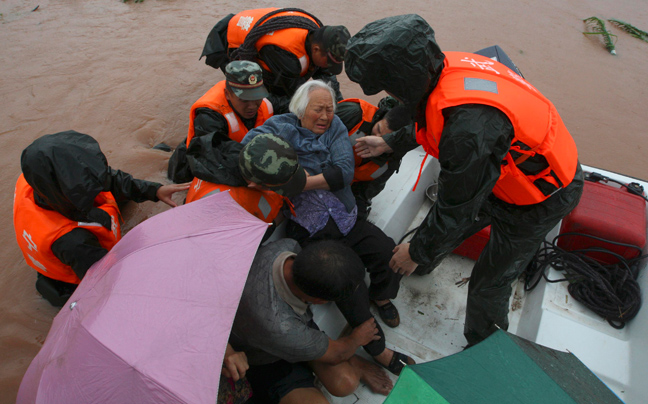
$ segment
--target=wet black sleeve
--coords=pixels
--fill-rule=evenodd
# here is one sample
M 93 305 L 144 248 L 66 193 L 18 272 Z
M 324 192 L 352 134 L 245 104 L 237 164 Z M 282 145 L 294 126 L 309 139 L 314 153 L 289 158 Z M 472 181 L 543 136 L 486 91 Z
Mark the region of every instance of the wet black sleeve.
M 347 184 L 344 183 L 343 173 L 341 168 L 337 166 L 332 166 L 324 169 L 322 173 L 328 185 L 329 185 L 330 191 L 334 192 L 344 188 Z
M 101 246 L 96 236 L 88 230 L 80 228 L 76 228 L 57 239 L 52 245 L 51 249 L 54 255 L 63 263 L 70 266 L 79 278 L 83 279 L 88 269 L 96 262 L 109 252 Z
M 408 125 L 398 130 L 382 136 L 385 141 L 392 149 L 394 154 L 402 156 L 419 146 L 416 140 L 415 124 Z
M 214 134 L 214 140 L 219 144 L 224 141 L 229 141 L 229 127 L 226 118 L 219 113 L 209 108 L 197 108 L 194 122 L 194 134 L 195 138 L 212 133 Z M 187 154 L 186 137 L 176 148 L 169 160 L 167 177 L 176 183 L 182 183 L 192 181 L 194 175 L 191 171 L 186 155 Z
M 226 118 L 218 112 L 215 111 L 209 108 L 196 108 L 196 115 L 194 119 L 194 136 L 202 136 L 214 132 L 225 141 L 229 139 L 229 127 Z
M 508 151 L 513 137 L 513 127 L 504 113 L 495 108 L 482 105 L 464 105 L 443 110 L 445 123 L 439 147 L 439 161 L 441 168 L 439 178 L 438 199 L 430 211 L 411 241 L 410 254 L 413 260 L 422 265 L 434 267 L 457 245 L 466 229 L 476 220 L 483 202 L 490 194 L 499 177 L 501 162 Z
M 170 158 L 168 163 L 167 174 L 168 178 L 175 183 L 182 183 L 191 181 L 193 178 L 186 156 L 187 151 L 186 142 L 186 138 L 178 144 Z
M 345 101 L 337 104 L 336 110 L 335 114 L 339 117 L 349 132 L 359 123 L 362 121 L 363 112 L 361 107 L 359 103 L 350 101 Z
M 300 63 L 296 56 L 285 50 L 273 45 L 268 45 L 261 48 L 258 54 L 259 59 L 265 63 L 268 67 L 270 74 L 264 73 L 264 83 L 270 92 L 277 92 L 271 90 L 277 88 L 281 89 L 286 93 L 281 95 L 292 95 L 300 85 L 307 81 L 312 74 L 302 77 L 300 76 L 302 68 Z
M 115 170 L 111 168 L 111 174 L 112 180 L 110 190 L 117 202 L 133 201 L 138 203 L 146 201 L 152 201 L 156 202 L 159 200 L 156 195 L 157 191 L 163 184 L 133 178 L 131 175 L 120 170 Z

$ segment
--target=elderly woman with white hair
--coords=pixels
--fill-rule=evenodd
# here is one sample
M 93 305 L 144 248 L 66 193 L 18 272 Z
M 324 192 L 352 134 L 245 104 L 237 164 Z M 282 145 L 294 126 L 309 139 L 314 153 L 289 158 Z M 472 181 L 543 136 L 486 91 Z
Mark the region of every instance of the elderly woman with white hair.
M 305 191 L 290 200 L 294 205 L 294 214 L 286 211 L 289 221 L 286 228 L 286 235 L 298 241 L 302 246 L 316 240 L 335 239 L 344 242 L 358 254 L 369 272 L 371 281 L 368 290 L 363 283 L 354 296 L 347 301 L 336 303 L 351 326 L 356 327 L 372 319 L 369 307 L 373 300 L 384 323 L 395 328 L 400 322 L 398 311 L 391 301 L 397 295 L 401 276 L 388 268 L 395 242 L 377 227 L 365 220 L 358 220 L 355 199 L 350 188 L 354 171 L 354 160 L 353 151 L 346 127 L 335 114 L 335 94 L 329 85 L 319 80 L 312 80 L 302 85 L 295 93 L 289 105 L 290 113 L 271 117 L 263 125 L 249 131 L 241 143 L 245 144 L 259 134 L 272 133 L 287 140 L 297 152 L 300 164 L 306 171 L 308 176 Z M 399 374 L 404 364 L 414 362 L 405 355 L 385 348 L 384 336 L 380 324 L 376 323 L 381 338 L 363 347 L 367 352 L 394 374 Z
M 334 218 L 342 233 L 346 234 L 353 226 L 356 217 L 355 200 L 350 188 L 354 170 L 354 158 L 346 127 L 334 114 L 336 106 L 333 89 L 322 81 L 312 79 L 297 89 L 289 105 L 290 114 L 278 115 L 268 120 L 261 126 L 250 131 L 240 143 L 245 144 L 255 136 L 262 133 L 273 133 L 287 140 L 298 153 L 300 163 L 306 170 L 309 176 L 305 190 L 330 190 L 344 206 L 344 210 Z M 325 222 L 319 226 L 306 226 L 312 234 L 322 229 Z

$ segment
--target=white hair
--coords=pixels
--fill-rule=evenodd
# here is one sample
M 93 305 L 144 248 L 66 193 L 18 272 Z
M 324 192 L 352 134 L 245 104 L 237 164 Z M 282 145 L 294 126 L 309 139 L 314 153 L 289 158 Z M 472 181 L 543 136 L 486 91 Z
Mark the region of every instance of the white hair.
M 335 93 L 329 84 L 320 80 L 310 80 L 299 87 L 291 99 L 289 106 L 289 111 L 296 115 L 299 119 L 303 118 L 307 107 L 310 101 L 310 94 L 317 89 L 325 89 L 329 91 L 333 103 L 334 113 L 336 109 L 336 100 Z

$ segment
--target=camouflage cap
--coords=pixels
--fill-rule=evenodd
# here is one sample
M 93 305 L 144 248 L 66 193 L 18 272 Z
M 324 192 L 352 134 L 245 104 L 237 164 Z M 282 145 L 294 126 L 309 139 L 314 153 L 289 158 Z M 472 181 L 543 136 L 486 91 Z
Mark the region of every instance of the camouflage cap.
M 274 134 L 267 133 L 255 136 L 251 141 L 244 146 L 239 155 L 239 166 L 242 176 L 247 180 L 267 188 L 283 196 L 292 197 L 302 192 L 306 183 L 306 173 L 298 162 L 297 154 L 288 142 Z
M 261 100 L 269 95 L 263 83 L 262 70 L 257 63 L 249 61 L 232 61 L 225 67 L 226 84 L 227 88 L 237 96 L 243 100 Z
M 342 72 L 347 43 L 350 37 L 350 34 L 346 27 L 342 26 L 325 26 L 323 33 L 323 47 L 327 53 L 328 65 L 327 71 L 336 75 Z

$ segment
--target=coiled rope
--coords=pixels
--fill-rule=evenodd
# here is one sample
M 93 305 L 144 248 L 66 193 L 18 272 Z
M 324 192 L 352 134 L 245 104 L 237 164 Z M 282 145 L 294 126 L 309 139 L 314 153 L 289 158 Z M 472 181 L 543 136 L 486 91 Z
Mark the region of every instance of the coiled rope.
M 320 20 L 313 15 L 299 8 L 282 8 L 271 12 L 265 15 L 258 20 L 252 28 L 239 48 L 232 51 L 231 56 L 231 60 L 254 60 L 257 54 L 256 43 L 262 36 L 278 30 L 292 28 L 300 28 L 309 30 L 314 30 L 323 26 Z M 299 12 L 307 15 L 313 18 L 316 22 L 303 16 L 280 16 L 272 19 L 264 24 L 263 22 L 274 15 L 284 12 Z
M 536 287 L 542 278 L 551 283 L 566 281 L 570 283 L 567 288 L 571 296 L 594 312 L 601 316 L 613 327 L 617 329 L 622 329 L 626 323 L 636 316 L 641 306 L 641 294 L 639 285 L 637 281 L 639 264 L 647 255 L 629 259 L 602 247 L 592 247 L 571 251 L 567 251 L 557 246 L 558 238 L 573 236 L 587 237 L 607 243 L 635 249 L 641 253 L 641 249 L 637 246 L 614 242 L 598 237 L 580 233 L 563 233 L 554 238 L 551 243 L 545 241 L 525 271 L 525 290 L 529 291 Z M 605 265 L 585 254 L 594 252 L 611 255 L 619 259 L 619 263 L 612 265 Z M 549 266 L 559 271 L 563 271 L 565 275 L 563 279 L 549 279 L 547 275 Z

